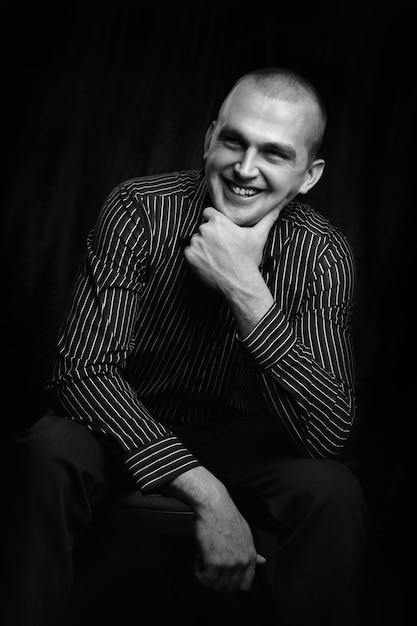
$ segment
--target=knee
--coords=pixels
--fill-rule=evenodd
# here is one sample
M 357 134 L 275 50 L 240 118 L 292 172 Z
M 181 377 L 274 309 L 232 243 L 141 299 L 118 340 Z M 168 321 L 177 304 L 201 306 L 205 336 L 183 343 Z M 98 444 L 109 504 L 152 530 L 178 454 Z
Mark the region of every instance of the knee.
M 307 479 L 313 494 L 317 494 L 321 499 L 334 501 L 340 499 L 344 501 L 354 500 L 362 497 L 362 492 L 360 484 L 357 478 L 350 469 L 340 462 L 332 460 L 313 460 L 307 474 Z
M 11 450 L 14 455 L 14 462 L 18 464 L 21 476 L 27 479 L 38 478 L 45 478 L 49 484 L 53 476 L 70 471 L 71 467 L 77 464 L 81 457 L 93 459 L 99 454 L 101 446 L 92 434 L 79 424 L 63 418 L 54 416 L 44 416 L 28 429 L 17 435 L 12 442 Z
M 311 471 L 308 474 L 308 482 L 311 499 L 319 509 L 325 509 L 346 518 L 362 518 L 366 513 L 366 508 L 361 485 L 357 477 L 353 474 L 351 470 L 342 463 L 334 460 L 317 460 L 312 463 Z

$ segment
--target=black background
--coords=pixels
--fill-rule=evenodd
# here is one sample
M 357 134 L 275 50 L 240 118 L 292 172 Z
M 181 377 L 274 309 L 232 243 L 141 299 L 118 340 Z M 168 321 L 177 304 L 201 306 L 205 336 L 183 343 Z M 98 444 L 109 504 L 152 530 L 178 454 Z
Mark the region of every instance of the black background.
M 312 204 L 346 232 L 354 249 L 358 273 L 355 320 L 355 343 L 358 372 L 358 414 L 361 418 L 360 459 L 362 478 L 373 517 L 372 543 L 375 551 L 377 583 L 385 613 L 401 623 L 399 615 L 411 588 L 405 573 L 411 548 L 411 447 L 415 437 L 415 414 L 412 378 L 415 281 L 411 274 L 414 168 L 414 121 L 416 110 L 411 3 L 397 2 L 384 6 L 375 2 L 333 3 L 329 5 L 257 2 L 247 7 L 240 2 L 187 2 L 79 1 L 67 2 L 2 3 L 2 145 L 4 181 L 2 211 L 3 394 L 5 410 L 3 432 L 7 434 L 32 422 L 47 408 L 42 386 L 49 374 L 56 335 L 87 235 L 108 192 L 121 180 L 137 175 L 202 166 L 203 136 L 232 82 L 245 71 L 264 65 L 285 65 L 306 75 L 321 88 L 330 116 L 323 152 L 328 164 L 323 178 L 308 198 Z

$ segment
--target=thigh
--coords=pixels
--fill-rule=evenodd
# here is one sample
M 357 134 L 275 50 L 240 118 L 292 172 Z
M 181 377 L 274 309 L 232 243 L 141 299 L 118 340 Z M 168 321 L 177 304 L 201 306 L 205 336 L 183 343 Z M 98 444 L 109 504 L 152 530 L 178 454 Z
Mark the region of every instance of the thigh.
M 8 448 L 10 459 L 16 469 L 15 478 L 22 486 L 37 485 L 38 490 L 44 485 L 52 489 L 52 485 L 59 484 L 63 487 L 70 482 L 83 484 L 84 488 L 88 490 L 93 500 L 102 496 L 105 492 L 112 473 L 113 462 L 109 454 L 97 437 L 85 427 L 71 420 L 59 416 L 47 414 L 39 419 L 30 427 L 16 434 L 10 439 Z
M 279 529 L 285 534 L 290 532 L 315 510 L 328 506 L 344 508 L 350 506 L 363 507 L 360 483 L 347 466 L 335 460 L 303 458 L 294 446 L 271 421 L 257 416 L 248 418 L 231 420 L 224 424 L 195 428 L 179 434 L 199 460 L 226 485 L 242 512 L 256 525 L 274 533 Z

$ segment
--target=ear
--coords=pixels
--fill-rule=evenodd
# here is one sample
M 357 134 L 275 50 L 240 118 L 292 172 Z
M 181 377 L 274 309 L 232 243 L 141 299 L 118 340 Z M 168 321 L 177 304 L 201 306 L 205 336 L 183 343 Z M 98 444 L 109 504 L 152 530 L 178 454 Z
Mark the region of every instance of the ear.
M 216 125 L 216 121 L 213 121 L 207 130 L 205 135 L 204 148 L 203 158 L 205 159 L 208 151 L 213 133 Z
M 315 186 L 320 179 L 323 173 L 325 165 L 325 161 L 322 159 L 315 159 L 310 165 L 307 171 L 304 182 L 303 182 L 298 191 L 298 193 L 302 194 L 306 194 L 311 188 Z

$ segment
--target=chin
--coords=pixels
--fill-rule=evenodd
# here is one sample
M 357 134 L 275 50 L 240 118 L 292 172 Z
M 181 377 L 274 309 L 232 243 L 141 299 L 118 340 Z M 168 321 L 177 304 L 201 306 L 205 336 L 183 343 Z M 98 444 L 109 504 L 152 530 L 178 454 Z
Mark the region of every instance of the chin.
M 258 221 L 256 217 L 247 215 L 247 210 L 240 208 L 239 209 L 233 208 L 225 208 L 219 212 L 223 212 L 222 213 L 238 226 L 252 226 Z
M 250 226 L 256 223 L 259 218 L 254 212 L 253 207 L 247 206 L 242 206 L 242 205 L 237 198 L 236 203 L 230 201 L 230 198 L 226 199 L 223 194 L 214 194 L 212 196 L 214 206 L 217 210 L 228 218 L 237 225 L 242 226 Z

